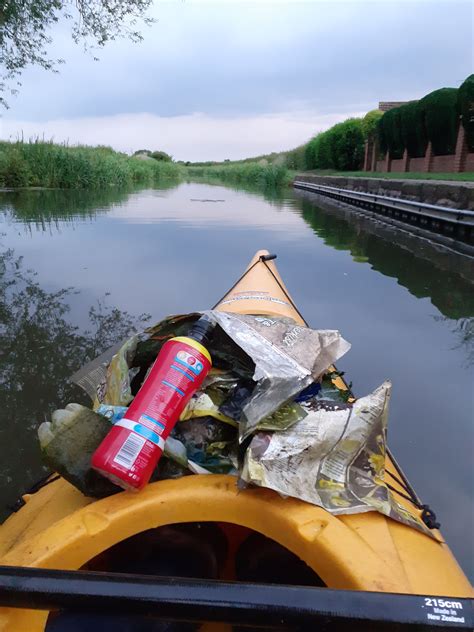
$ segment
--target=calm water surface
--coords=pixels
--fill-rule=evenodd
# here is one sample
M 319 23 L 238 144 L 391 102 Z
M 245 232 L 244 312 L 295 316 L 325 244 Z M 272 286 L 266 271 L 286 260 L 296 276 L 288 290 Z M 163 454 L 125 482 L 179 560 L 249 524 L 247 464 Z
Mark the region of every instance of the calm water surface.
M 389 444 L 423 500 L 436 511 L 446 537 L 465 570 L 473 577 L 473 409 L 474 313 L 473 261 L 359 215 L 315 204 L 307 194 L 287 192 L 264 195 L 207 184 L 183 183 L 178 186 L 132 193 L 36 191 L 0 193 L 0 302 L 1 361 L 0 490 L 1 516 L 5 517 L 7 505 L 42 475 L 35 429 L 53 409 L 83 396 L 65 381 L 79 366 L 140 324 L 140 314 L 149 314 L 154 322 L 166 315 L 209 307 L 229 288 L 257 249 L 266 248 L 278 254 L 279 269 L 297 303 L 313 327 L 339 329 L 354 347 L 338 366 L 348 374 L 357 395 L 367 394 L 388 377 L 394 385 L 389 425 Z

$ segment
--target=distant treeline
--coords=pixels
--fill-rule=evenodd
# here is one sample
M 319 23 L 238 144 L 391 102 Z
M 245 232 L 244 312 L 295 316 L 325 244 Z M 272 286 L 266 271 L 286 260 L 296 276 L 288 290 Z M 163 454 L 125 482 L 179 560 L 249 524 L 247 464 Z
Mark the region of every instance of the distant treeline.
M 70 146 L 39 140 L 25 142 L 0 142 L 0 187 L 42 187 L 80 189 L 153 183 L 161 179 L 180 176 L 181 168 L 174 162 L 135 158 L 115 151 L 109 147 Z

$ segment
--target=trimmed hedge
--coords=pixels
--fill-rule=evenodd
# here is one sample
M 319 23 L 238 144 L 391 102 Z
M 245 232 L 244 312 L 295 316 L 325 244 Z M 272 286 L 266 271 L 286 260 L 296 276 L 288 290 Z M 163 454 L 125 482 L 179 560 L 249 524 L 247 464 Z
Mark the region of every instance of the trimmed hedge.
M 434 154 L 438 155 L 453 154 L 455 151 L 458 127 L 459 114 L 457 94 L 458 90 L 454 88 L 442 88 L 431 93 L 422 98 L 419 103 L 424 120 L 427 137 L 431 141 Z
M 464 111 L 466 120 L 472 119 L 469 135 L 472 146 L 474 146 L 474 74 L 465 81 L 462 100 L 458 96 L 459 91 L 454 88 L 442 88 L 427 95 L 418 101 L 410 102 L 386 112 L 378 122 L 377 129 L 377 135 L 380 149 L 383 154 L 389 151 L 392 158 L 401 158 L 406 147 L 410 157 L 421 157 L 425 154 L 428 141 L 431 141 L 434 155 L 443 155 L 455 153 L 460 111 Z M 472 108 L 469 113 L 469 102 Z
M 418 101 L 412 101 L 398 108 L 400 119 L 400 127 L 401 137 L 403 145 L 408 151 L 409 156 L 413 158 L 425 156 L 428 140 L 425 129 L 422 109 Z
M 381 119 L 381 125 L 383 129 L 386 148 L 389 152 L 391 159 L 398 159 L 403 157 L 404 150 L 404 146 L 401 135 L 400 108 L 395 108 L 386 112 Z
M 471 74 L 463 83 L 458 90 L 458 109 L 462 116 L 462 121 L 466 134 L 466 138 L 469 149 L 472 153 L 474 150 L 474 74 Z

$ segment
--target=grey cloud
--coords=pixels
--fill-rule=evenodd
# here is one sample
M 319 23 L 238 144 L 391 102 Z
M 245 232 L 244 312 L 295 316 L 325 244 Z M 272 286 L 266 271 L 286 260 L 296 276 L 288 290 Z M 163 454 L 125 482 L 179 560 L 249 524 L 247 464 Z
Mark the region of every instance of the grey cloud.
M 117 42 L 100 52 L 101 61 L 95 62 L 72 44 L 61 25 L 53 50 L 68 60 L 59 75 L 50 75 L 38 69 L 31 69 L 25 74 L 21 95 L 11 103 L 12 107 L 6 118 L 41 121 L 55 119 L 147 112 L 161 116 L 178 116 L 200 111 L 215 116 L 237 116 L 290 111 L 294 107 L 317 110 L 320 114 L 368 109 L 375 106 L 379 99 L 413 99 L 443 85 L 456 85 L 472 71 L 472 10 L 469 2 L 400 2 L 239 4 L 191 3 L 172 4 L 157 3 L 154 10 L 159 20 L 152 28 L 144 30 L 145 40 L 140 46 L 123 41 Z

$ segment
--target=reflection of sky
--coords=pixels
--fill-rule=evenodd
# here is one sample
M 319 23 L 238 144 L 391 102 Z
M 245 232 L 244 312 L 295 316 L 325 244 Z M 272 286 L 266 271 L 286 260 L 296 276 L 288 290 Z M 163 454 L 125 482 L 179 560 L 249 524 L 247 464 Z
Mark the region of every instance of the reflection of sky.
M 463 370 L 466 355 L 451 330 L 456 321 L 436 319 L 441 314 L 428 298 L 418 299 L 392 277 L 385 276 L 366 263 L 356 263 L 349 252 L 328 247 L 304 221 L 298 211 L 300 202 L 291 198 L 275 207 L 261 197 L 220 187 L 192 184 L 172 190 L 133 194 L 128 203 L 115 206 L 108 215 L 77 223 L 58 222 L 58 230 L 25 232 L 22 224 L 3 225 L 0 231 L 8 233 L 3 241 L 25 257 L 25 266 L 34 269 L 42 286 L 51 290 L 73 285 L 82 292 L 72 299 L 72 319 L 83 324 L 88 307 L 106 292 L 111 292 L 109 303 L 132 313 L 150 312 L 155 320 L 167 314 L 209 307 L 229 288 L 257 249 L 266 248 L 279 254 L 278 267 L 301 311 L 313 326 L 340 330 L 354 346 L 339 365 L 354 382 L 355 393 L 362 395 L 377 387 L 385 378 L 392 378 L 394 385 L 389 426 L 390 444 L 424 500 L 438 512 L 444 532 L 466 569 L 469 565 L 469 537 L 473 527 L 467 501 L 472 495 L 472 369 Z M 447 280 L 442 270 L 432 268 L 441 287 Z M 222 203 L 190 202 L 190 198 L 226 200 Z

